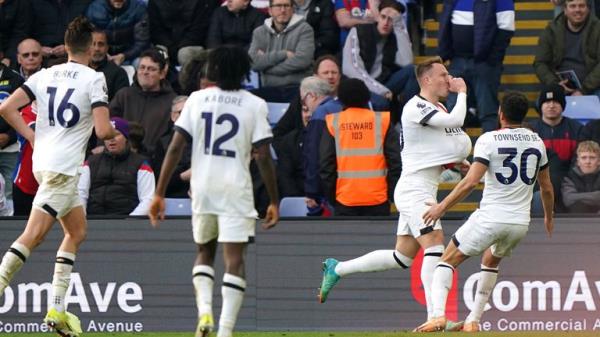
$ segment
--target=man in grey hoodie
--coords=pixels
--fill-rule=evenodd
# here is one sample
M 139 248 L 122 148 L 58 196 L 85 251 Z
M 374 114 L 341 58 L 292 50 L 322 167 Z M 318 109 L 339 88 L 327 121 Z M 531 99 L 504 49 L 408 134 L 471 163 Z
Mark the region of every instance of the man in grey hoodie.
M 315 47 L 313 29 L 300 15 L 294 14 L 292 0 L 270 0 L 269 7 L 270 18 L 266 19 L 263 25 L 254 30 L 251 45 L 249 49 L 249 54 L 253 62 L 253 70 L 259 72 L 261 76 L 261 91 L 268 95 L 268 91 L 280 92 L 283 96 L 289 91 L 292 96 L 298 89 L 300 83 L 303 78 L 310 75 Z

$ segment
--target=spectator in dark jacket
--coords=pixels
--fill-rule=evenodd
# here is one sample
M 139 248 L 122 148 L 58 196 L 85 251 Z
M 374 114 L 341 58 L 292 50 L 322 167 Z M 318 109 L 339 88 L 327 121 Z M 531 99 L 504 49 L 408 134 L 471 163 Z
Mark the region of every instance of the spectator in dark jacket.
M 210 22 L 210 18 L 214 10 L 218 7 L 220 2 L 217 0 L 150 0 L 148 3 L 148 11 L 150 26 L 151 42 L 156 45 L 161 45 L 166 47 L 172 64 L 178 63 L 183 66 L 188 61 L 189 57 L 188 53 L 193 50 L 199 47 L 205 47 L 206 39 Z
M 592 141 L 584 141 L 577 146 L 577 159 L 576 164 L 569 172 L 563 181 L 561 189 L 563 200 L 568 212 L 573 213 L 600 213 L 600 145 Z
M 136 80 L 132 86 L 121 89 L 110 103 L 110 108 L 111 116 L 121 117 L 129 121 L 134 121 L 139 123 L 143 126 L 146 133 L 144 141 L 144 145 L 151 154 L 157 141 L 169 129 L 169 113 L 172 100 L 176 95 L 168 83 L 165 79 L 167 68 L 166 62 L 162 55 L 155 49 L 151 49 L 142 53 L 136 75 Z
M 107 58 L 107 54 L 109 47 L 107 41 L 107 37 L 105 31 L 98 30 L 93 33 L 92 51 L 93 49 L 92 60 L 90 66 L 97 71 L 104 73 L 108 91 L 109 102 L 120 89 L 129 86 L 129 80 L 126 71 L 115 64 Z
M 18 62 L 18 70 L 21 77 L 26 81 L 29 77 L 42 68 L 43 58 L 42 51 L 42 47 L 39 42 L 33 39 L 28 38 L 20 42 L 18 46 L 17 60 Z
M 579 122 L 562 115 L 566 103 L 564 93 L 561 87 L 557 85 L 545 86 L 541 91 L 537 103 L 537 108 L 541 115 L 541 118 L 533 120 L 530 124 L 531 129 L 536 132 L 544 142 L 548 153 L 554 153 L 557 155 L 548 155 L 552 182 L 555 190 L 558 191 L 565 175 L 569 170 L 574 157 L 578 139 L 582 126 Z M 560 194 L 556 193 L 555 202 L 558 210 L 561 210 Z
M 117 65 L 126 64 L 135 64 L 134 60 L 138 58 L 141 53 L 149 47 L 150 35 L 147 12 L 145 3 L 141 0 L 94 0 L 87 9 L 86 15 L 96 28 L 105 31 L 108 37 L 109 55 L 108 59 L 112 61 Z
M 88 215 L 147 215 L 155 187 L 155 178 L 146 157 L 132 151 L 128 142 L 129 132 L 129 125 L 126 120 L 119 118 L 111 118 L 111 122 L 119 133 L 115 138 L 104 141 L 105 145 L 104 152 L 90 156 L 84 165 L 79 179 L 78 188 L 79 195 Z
M 598 61 L 600 57 L 600 20 L 590 13 L 589 2 L 585 0 L 567 0 L 563 6 L 563 12 L 551 21 L 541 35 L 539 41 L 533 66 L 537 76 L 542 84 L 558 84 L 562 86 L 566 93 L 571 95 L 596 94 L 600 93 L 600 65 Z M 574 71 L 582 87 L 577 87 L 573 82 L 565 79 L 561 80 L 556 73 L 562 71 Z
M 29 0 L 5 0 L 0 2 L 0 61 L 8 66 L 14 66 L 16 62 L 17 47 L 19 43 L 29 35 L 31 20 L 31 9 Z
M 190 188 L 189 179 L 186 180 L 182 179 L 182 173 L 191 168 L 191 163 L 192 143 L 187 141 L 181 160 L 178 163 L 168 184 L 165 196 L 169 198 L 187 198 L 189 197 L 188 193 Z M 156 178 L 159 178 L 163 162 L 169 145 L 174 134 L 174 130 L 173 126 L 179 117 L 188 96 L 178 96 L 173 99 L 170 116 L 171 120 L 171 127 L 167 133 L 160 138 L 157 144 L 152 158 L 152 162 Z
M 251 42 L 253 30 L 262 25 L 267 16 L 262 12 L 253 7 L 250 3 L 250 0 L 227 0 L 226 5 L 220 7 L 215 10 L 212 16 L 206 44 L 208 48 L 212 49 L 225 44 L 239 46 L 248 51 Z
M 55 62 L 47 59 L 66 59 L 66 52 L 64 44 L 64 34 L 69 23 L 77 16 L 83 15 L 91 0 L 35 0 L 31 2 L 32 6 L 32 29 L 31 34 L 33 38 L 40 42 L 42 46 L 42 53 L 47 62 Z
M 450 60 L 449 73 L 455 77 L 463 77 L 468 85 L 468 90 L 474 94 L 478 118 L 484 132 L 495 130 L 497 126 L 497 114 L 499 103 L 497 98 L 504 57 L 515 29 L 514 13 L 514 0 L 444 0 L 443 12 L 440 17 L 440 26 L 438 34 L 438 53 L 445 60 Z M 448 110 L 452 109 L 456 100 L 456 94 L 450 94 L 448 102 Z
M 17 135 L 15 131 L 4 119 L 0 117 L 0 174 L 5 177 L 6 183 L 4 192 L 7 200 L 12 200 L 12 187 L 13 185 L 11 177 L 16 165 L 19 152 L 19 145 L 17 142 Z M 17 89 L 23 84 L 23 80 L 17 73 L 10 69 L 2 63 L 0 63 L 0 103 L 2 103 L 13 91 Z
M 296 129 L 302 129 L 304 126 L 302 122 L 301 114 L 302 104 L 300 95 L 296 95 L 290 102 L 289 107 L 273 129 L 273 133 L 274 137 L 273 142 L 273 146 L 276 152 L 278 152 L 279 143 L 286 134 Z M 332 88 L 332 95 L 333 97 L 337 96 L 337 90 L 341 77 L 341 68 L 338 59 L 332 55 L 323 55 L 316 60 L 313 67 L 313 75 L 314 75 L 327 81 Z
M 304 17 L 307 23 L 313 28 L 314 32 L 315 50 L 314 57 L 317 58 L 326 54 L 336 54 L 339 50 L 339 27 L 333 18 L 334 14 L 334 7 L 332 1 L 328 0 L 294 0 L 295 13 Z

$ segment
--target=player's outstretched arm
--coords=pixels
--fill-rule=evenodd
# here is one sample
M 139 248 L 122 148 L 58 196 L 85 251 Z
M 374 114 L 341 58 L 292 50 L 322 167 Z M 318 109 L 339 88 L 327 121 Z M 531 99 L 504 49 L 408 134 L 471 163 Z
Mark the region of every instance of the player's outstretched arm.
M 544 212 L 544 221 L 547 233 L 550 238 L 552 235 L 554 224 L 553 226 L 554 204 L 554 193 L 549 171 L 550 171 L 549 166 L 544 167 L 546 168 L 540 170 L 538 174 L 538 181 L 540 188 L 540 193 L 542 201 Z
M 31 99 L 22 88 L 19 88 L 14 92 L 0 105 L 0 115 L 20 134 L 32 144 L 34 144 L 35 133 L 25 122 L 19 113 L 19 108 L 23 107 L 31 103 Z
M 158 182 L 155 190 L 153 199 L 150 205 L 148 216 L 153 227 L 158 227 L 160 221 L 164 220 L 165 204 L 164 197 L 168 184 L 175 169 L 182 156 L 183 151 L 187 141 L 184 135 L 180 131 L 176 129 L 173 136 L 166 153 L 161 170 Z
M 269 229 L 275 226 L 279 219 L 279 209 L 278 211 L 279 200 L 276 177 L 275 170 L 270 153 L 269 143 L 264 143 L 255 148 L 256 152 L 255 159 L 260 173 L 267 190 L 270 199 L 270 203 L 267 209 L 265 218 L 262 227 L 265 229 Z
M 95 131 L 97 137 L 102 140 L 106 140 L 111 139 L 117 136 L 118 132 L 114 129 L 111 123 L 110 124 L 109 110 L 107 106 L 102 105 L 102 106 L 93 107 L 92 111 Z
M 446 211 L 457 203 L 461 201 L 470 194 L 473 189 L 478 185 L 485 173 L 488 167 L 484 164 L 479 162 L 474 162 L 471 166 L 467 174 L 455 187 L 448 196 L 442 200 L 439 204 L 433 203 L 426 203 L 431 206 L 423 216 L 424 224 L 429 225 L 442 217 Z

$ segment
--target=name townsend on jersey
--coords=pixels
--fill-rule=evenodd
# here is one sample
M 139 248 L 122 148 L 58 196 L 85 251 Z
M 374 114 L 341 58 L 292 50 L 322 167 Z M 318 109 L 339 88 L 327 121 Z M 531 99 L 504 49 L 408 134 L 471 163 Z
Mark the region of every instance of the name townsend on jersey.
M 210 96 L 206 96 L 204 102 L 207 103 L 212 103 L 210 102 L 219 103 L 230 104 L 234 105 L 241 106 L 242 100 L 241 98 L 227 95 L 208 95 Z
M 514 134 L 500 133 L 498 134 L 494 134 L 494 140 L 497 141 L 526 141 L 524 142 L 537 141 L 541 139 L 535 134 L 530 135 L 528 134 Z

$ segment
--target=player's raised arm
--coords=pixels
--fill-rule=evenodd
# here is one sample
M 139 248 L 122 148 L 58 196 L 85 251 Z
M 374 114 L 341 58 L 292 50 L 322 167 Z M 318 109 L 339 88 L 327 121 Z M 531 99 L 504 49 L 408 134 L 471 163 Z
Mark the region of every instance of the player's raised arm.
M 278 208 L 279 200 L 275 170 L 270 153 L 269 143 L 267 141 L 255 146 L 256 152 L 255 159 L 260 173 L 270 198 L 270 203 L 267 209 L 265 218 L 262 227 L 266 230 L 275 226 L 279 219 L 279 212 Z
M 116 137 L 118 133 L 111 124 L 110 120 L 108 107 L 104 105 L 95 106 L 92 110 L 95 132 L 97 137 L 102 140 L 107 140 Z
M 553 217 L 554 213 L 553 209 L 554 201 L 554 193 L 552 183 L 550 179 L 549 167 L 548 165 L 542 168 L 541 168 L 538 174 L 538 181 L 540 188 L 540 193 L 542 201 L 544 212 L 544 221 L 547 233 L 550 238 L 552 235 L 554 225 L 553 224 Z
M 467 174 L 454 188 L 448 196 L 442 200 L 439 204 L 431 203 L 431 207 L 424 213 L 423 218 L 426 225 L 433 223 L 442 216 L 450 208 L 470 194 L 472 190 L 476 187 L 487 170 L 488 166 L 483 163 L 475 161 L 471 166 Z
M 29 95 L 24 87 L 18 89 L 7 98 L 0 106 L 0 115 L 20 134 L 32 144 L 34 144 L 34 132 L 24 121 L 19 112 L 19 108 L 26 106 L 35 99 Z

